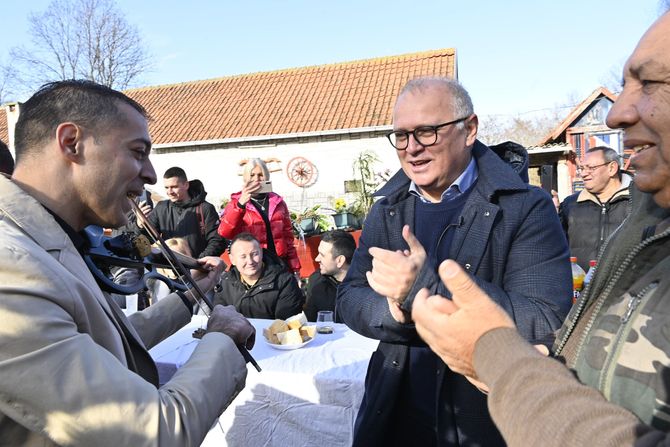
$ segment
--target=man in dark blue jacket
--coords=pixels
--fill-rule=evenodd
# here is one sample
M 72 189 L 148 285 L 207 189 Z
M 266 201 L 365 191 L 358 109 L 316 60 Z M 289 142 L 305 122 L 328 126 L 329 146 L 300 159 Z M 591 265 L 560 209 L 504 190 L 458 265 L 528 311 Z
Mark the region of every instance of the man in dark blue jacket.
M 418 290 L 426 286 L 431 292 L 450 296 L 437 276 L 437 265 L 446 258 L 454 259 L 475 277 L 476 282 L 512 316 L 523 335 L 534 343 L 550 343 L 553 331 L 560 326 L 570 306 L 571 280 L 567 244 L 550 197 L 543 191 L 524 182 L 521 176 L 527 176 L 527 155 L 524 149 L 508 143 L 498 154 L 476 140 L 478 122 L 469 95 L 457 81 L 445 78 L 423 78 L 410 81 L 399 94 L 394 111 L 394 130 L 388 136 L 398 155 L 402 169 L 377 193 L 382 197 L 371 209 L 349 272 L 338 291 L 338 310 L 345 323 L 362 335 L 380 340 L 380 346 L 371 359 L 366 379 L 366 390 L 356 422 L 354 446 L 419 445 L 423 446 L 504 445 L 504 441 L 491 421 L 486 405 L 486 396 L 460 375 L 455 374 L 419 339 L 410 316 L 413 299 Z

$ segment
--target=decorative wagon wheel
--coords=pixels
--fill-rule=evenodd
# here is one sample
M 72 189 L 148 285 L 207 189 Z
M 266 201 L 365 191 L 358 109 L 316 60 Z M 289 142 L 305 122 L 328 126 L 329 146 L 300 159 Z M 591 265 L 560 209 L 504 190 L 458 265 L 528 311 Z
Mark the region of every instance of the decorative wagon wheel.
M 313 185 L 317 181 L 318 172 L 315 165 L 304 157 L 295 157 L 288 162 L 286 170 L 287 170 L 287 175 L 291 182 L 300 187 L 305 188 Z

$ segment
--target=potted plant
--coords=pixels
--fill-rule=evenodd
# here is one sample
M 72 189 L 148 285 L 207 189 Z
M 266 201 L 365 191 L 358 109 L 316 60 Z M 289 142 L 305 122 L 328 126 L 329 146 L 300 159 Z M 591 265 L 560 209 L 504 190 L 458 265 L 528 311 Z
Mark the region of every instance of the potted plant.
M 297 237 L 321 233 L 322 232 L 328 230 L 329 226 L 328 217 L 319 211 L 321 205 L 315 205 L 314 207 L 308 208 L 301 212 L 290 212 L 291 218 L 294 224 L 294 232 Z
M 355 192 L 356 198 L 352 207 L 356 210 L 354 214 L 358 217 L 359 225 L 362 226 L 365 217 L 375 201 L 373 194 L 388 181 L 392 174 L 390 170 L 387 169 L 382 172 L 375 171 L 374 167 L 380 161 L 376 153 L 371 150 L 365 150 L 360 153 L 353 163 L 353 173 L 355 178 L 358 177 L 358 186 Z
M 343 229 L 347 228 L 356 229 L 360 228 L 358 217 L 361 213 L 361 206 L 356 202 L 348 206 L 344 198 L 338 198 L 333 203 L 335 214 L 332 215 L 335 225 L 335 227 L 339 229 Z

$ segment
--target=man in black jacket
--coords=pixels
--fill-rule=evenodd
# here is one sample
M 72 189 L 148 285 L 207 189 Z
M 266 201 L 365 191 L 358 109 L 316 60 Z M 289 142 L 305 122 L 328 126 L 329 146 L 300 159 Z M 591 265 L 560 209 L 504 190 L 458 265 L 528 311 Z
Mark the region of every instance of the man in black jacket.
M 223 274 L 220 281 L 220 290 L 214 295 L 213 304 L 232 305 L 247 318 L 286 319 L 301 312 L 304 302 L 304 298 L 292 274 L 288 273 L 281 264 L 263 256 L 263 251 L 257 239 L 249 233 L 240 233 L 232 239 L 230 246 L 230 258 L 232 265 L 229 271 Z
M 201 181 L 197 180 L 188 181 L 185 171 L 178 167 L 172 167 L 167 170 L 163 176 L 164 184 L 168 199 L 157 203 L 154 209 L 148 216 L 149 221 L 165 239 L 181 237 L 186 239 L 193 255 L 197 258 L 208 256 L 220 256 L 225 249 L 227 240 L 218 235 L 217 230 L 219 223 L 218 213 L 213 205 L 205 201 L 206 192 Z
M 628 185 L 622 184 L 622 173 L 618 164 L 619 156 L 615 150 L 605 146 L 598 146 L 588 150 L 582 163 L 578 170 L 584 182 L 585 189 L 565 198 L 559 209 L 559 217 L 568 238 L 571 256 L 575 256 L 579 265 L 587 272 L 590 260 L 595 260 L 600 249 L 604 242 L 622 222 L 628 213 L 629 194 Z
M 351 234 L 342 230 L 333 230 L 324 234 L 318 247 L 318 254 L 315 260 L 320 266 L 319 270 L 310 275 L 306 291 L 306 300 L 305 311 L 308 321 L 316 321 L 318 312 L 324 310 L 335 311 L 335 322 L 342 322 L 336 311 L 336 301 L 337 287 L 344 279 L 350 266 L 356 246 L 356 242 Z

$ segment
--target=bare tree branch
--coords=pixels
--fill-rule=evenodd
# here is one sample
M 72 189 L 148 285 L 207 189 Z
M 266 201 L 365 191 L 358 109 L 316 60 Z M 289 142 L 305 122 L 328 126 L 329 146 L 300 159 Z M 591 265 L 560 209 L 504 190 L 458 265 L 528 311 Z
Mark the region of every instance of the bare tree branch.
M 29 15 L 31 41 L 30 45 L 14 48 L 10 51 L 11 67 L 14 74 L 12 78 L 21 88 L 29 91 L 46 82 L 65 79 L 80 78 L 88 79 L 118 89 L 125 89 L 139 81 L 140 76 L 151 67 L 151 59 L 145 48 L 138 29 L 128 22 L 113 0 L 53 0 L 44 12 Z

